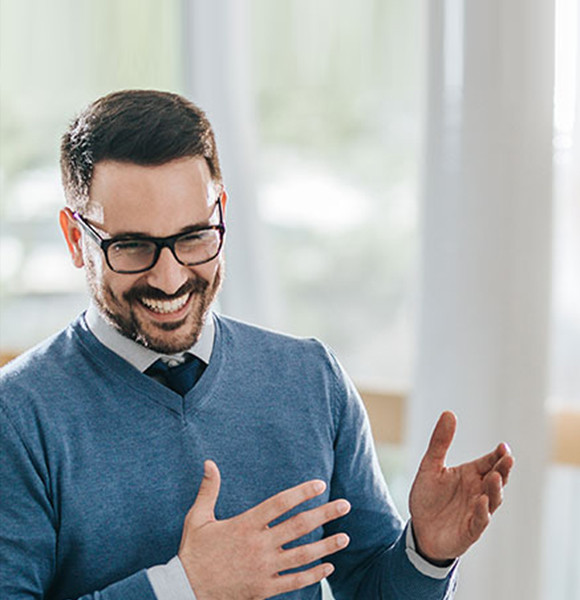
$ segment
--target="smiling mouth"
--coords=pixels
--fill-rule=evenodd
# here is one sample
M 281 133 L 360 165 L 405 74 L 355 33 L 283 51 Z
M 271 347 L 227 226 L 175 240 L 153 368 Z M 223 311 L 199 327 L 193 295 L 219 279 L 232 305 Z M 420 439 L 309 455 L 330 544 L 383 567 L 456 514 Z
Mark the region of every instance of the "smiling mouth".
M 181 310 L 187 303 L 191 296 L 191 292 L 180 297 L 167 301 L 157 300 L 146 298 L 140 298 L 140 302 L 149 310 L 155 313 L 163 315 L 164 314 L 170 314 Z

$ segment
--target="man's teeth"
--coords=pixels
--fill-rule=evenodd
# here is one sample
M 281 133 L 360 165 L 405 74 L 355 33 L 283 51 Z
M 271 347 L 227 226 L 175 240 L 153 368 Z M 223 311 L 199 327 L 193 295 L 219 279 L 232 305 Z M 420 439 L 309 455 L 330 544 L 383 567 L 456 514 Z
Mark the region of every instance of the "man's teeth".
M 151 300 L 153 299 L 142 298 L 141 301 L 147 308 L 157 313 L 165 314 L 177 311 L 183 307 L 187 302 L 189 298 L 189 294 L 188 294 L 173 300 L 169 301 Z

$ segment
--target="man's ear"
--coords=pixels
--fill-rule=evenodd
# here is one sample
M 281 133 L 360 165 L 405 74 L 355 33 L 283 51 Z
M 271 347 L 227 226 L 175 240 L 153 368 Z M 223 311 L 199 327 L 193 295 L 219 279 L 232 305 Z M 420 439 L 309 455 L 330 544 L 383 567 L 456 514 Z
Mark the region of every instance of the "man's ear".
M 222 212 L 225 218 L 225 216 L 227 199 L 228 199 L 227 193 L 225 189 L 222 189 L 222 191 L 220 197 L 220 201 Z
M 59 214 L 59 223 L 67 244 L 74 266 L 81 269 L 84 265 L 84 261 L 81 243 L 81 232 L 71 210 L 68 207 L 61 210 Z

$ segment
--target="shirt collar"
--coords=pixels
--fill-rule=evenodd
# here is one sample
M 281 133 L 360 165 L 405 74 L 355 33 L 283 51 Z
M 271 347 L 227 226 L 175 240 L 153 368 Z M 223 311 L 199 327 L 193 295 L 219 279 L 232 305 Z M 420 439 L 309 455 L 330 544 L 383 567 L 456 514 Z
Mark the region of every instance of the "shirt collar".
M 101 315 L 95 304 L 91 302 L 85 316 L 85 320 L 89 329 L 101 343 L 127 361 L 139 370 L 143 372 L 157 360 L 161 358 L 168 362 L 182 362 L 184 354 L 191 353 L 208 365 L 213 348 L 215 333 L 215 326 L 212 312 L 210 311 L 205 319 L 199 339 L 189 350 L 172 355 L 162 354 L 145 347 L 122 334 Z

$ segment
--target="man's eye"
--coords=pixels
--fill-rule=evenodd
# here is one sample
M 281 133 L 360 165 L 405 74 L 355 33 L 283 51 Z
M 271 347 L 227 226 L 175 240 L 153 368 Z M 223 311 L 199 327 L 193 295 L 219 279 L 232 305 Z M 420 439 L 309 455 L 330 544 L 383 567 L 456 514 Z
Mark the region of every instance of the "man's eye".
M 213 235 L 213 231 L 202 230 L 189 233 L 179 238 L 178 243 L 181 245 L 193 245 L 205 242 L 206 240 L 211 239 Z
M 111 246 L 111 250 L 115 253 L 120 254 L 141 254 L 153 252 L 156 247 L 151 242 L 138 240 L 125 240 L 116 242 Z

